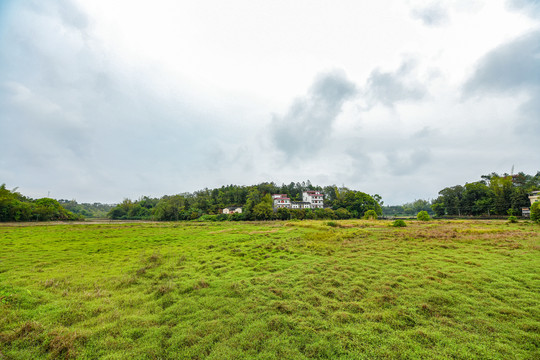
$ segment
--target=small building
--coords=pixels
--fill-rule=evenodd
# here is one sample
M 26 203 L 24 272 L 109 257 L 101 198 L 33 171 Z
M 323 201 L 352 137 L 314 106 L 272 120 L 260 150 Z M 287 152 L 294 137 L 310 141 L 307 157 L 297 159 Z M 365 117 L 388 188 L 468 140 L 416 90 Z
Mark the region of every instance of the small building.
M 293 201 L 291 204 L 291 208 L 294 209 L 307 209 L 311 208 L 311 203 L 309 202 L 297 201 Z
M 222 213 L 225 214 L 242 213 L 242 207 L 227 207 L 222 210 Z
M 530 208 L 527 208 L 525 207 L 521 209 L 522 211 L 522 217 L 530 218 Z
M 530 202 L 531 200 L 531 205 L 535 202 L 540 201 L 540 191 L 533 191 L 529 196 Z
M 285 194 L 274 194 L 272 195 L 273 201 L 273 207 L 274 209 L 283 208 L 291 208 L 291 201 L 289 197 Z

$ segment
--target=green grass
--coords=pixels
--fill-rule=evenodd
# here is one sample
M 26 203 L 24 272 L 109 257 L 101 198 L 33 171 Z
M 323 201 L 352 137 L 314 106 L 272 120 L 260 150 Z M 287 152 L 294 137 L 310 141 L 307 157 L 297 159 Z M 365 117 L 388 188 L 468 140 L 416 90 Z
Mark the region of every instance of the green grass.
M 0 226 L 0 359 L 80 358 L 85 359 L 308 359 L 540 359 L 540 226 L 529 223 L 454 221 L 408 222 L 407 228 L 396 228 L 386 221 L 325 221 L 249 223 L 155 223 L 13 226 Z

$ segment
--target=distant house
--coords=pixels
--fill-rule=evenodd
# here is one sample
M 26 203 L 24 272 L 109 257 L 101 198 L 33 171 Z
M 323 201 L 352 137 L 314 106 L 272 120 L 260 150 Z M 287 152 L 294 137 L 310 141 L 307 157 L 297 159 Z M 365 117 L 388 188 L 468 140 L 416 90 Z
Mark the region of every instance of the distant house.
M 522 217 L 528 217 L 526 218 L 530 217 L 530 208 L 523 207 L 522 210 Z
M 533 191 L 529 196 L 530 202 L 531 200 L 531 206 L 534 202 L 539 201 L 540 201 L 540 191 Z
M 228 208 L 224 208 L 222 212 L 224 214 L 242 213 L 242 207 L 226 207 Z
M 323 208 L 323 199 L 324 195 L 319 191 L 304 191 L 303 194 L 303 201 L 311 203 L 311 208 Z
M 291 208 L 291 201 L 287 194 L 274 194 L 272 195 L 273 203 L 273 207 L 274 209 L 283 208 Z
M 323 208 L 323 203 L 324 195 L 319 191 L 303 191 L 303 201 L 291 201 L 287 194 L 272 194 L 273 205 L 274 211 L 280 208 L 299 209 L 310 209 Z
M 310 202 L 306 202 L 302 201 L 303 202 L 297 201 L 293 201 L 291 204 L 291 208 L 294 209 L 302 209 L 311 208 L 311 204 Z

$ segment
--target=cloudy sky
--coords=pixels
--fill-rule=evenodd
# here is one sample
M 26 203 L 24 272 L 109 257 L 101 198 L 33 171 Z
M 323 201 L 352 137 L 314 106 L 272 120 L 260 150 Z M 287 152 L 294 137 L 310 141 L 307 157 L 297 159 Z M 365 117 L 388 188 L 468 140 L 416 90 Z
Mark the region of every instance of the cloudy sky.
M 74 199 L 80 202 L 120 202 L 124 197 L 159 196 L 231 184 L 248 185 L 270 180 L 279 184 L 307 180 L 320 185 L 336 184 L 382 196 L 386 204 L 399 204 L 421 198 L 434 198 L 443 187 L 475 181 L 486 173 L 518 171 L 534 174 L 540 169 L 540 4 L 539 0 L 466 0 L 444 1 L 387 0 L 367 1 L 259 1 L 220 1 L 0 0 L 0 182 L 29 196 Z

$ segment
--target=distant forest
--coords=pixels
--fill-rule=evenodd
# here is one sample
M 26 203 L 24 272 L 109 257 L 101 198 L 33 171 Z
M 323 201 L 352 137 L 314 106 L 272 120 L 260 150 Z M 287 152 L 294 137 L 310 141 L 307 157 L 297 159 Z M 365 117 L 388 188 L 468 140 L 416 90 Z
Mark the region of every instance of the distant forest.
M 521 172 L 515 175 L 493 173 L 488 175 L 483 175 L 479 181 L 445 188 L 440 191 L 438 197 L 432 200 L 419 199 L 402 205 L 384 207 L 382 199 L 378 194 L 371 195 L 344 187 L 330 186 L 323 187 L 314 185 L 309 181 L 278 185 L 274 183 L 265 183 L 249 186 L 228 185 L 213 189 L 205 189 L 190 193 L 184 193 L 156 198 L 144 196 L 137 200 L 125 199 L 121 204 L 78 203 L 74 200 L 58 200 L 43 198 L 35 200 L 18 193 L 16 189 L 8 190 L 4 184 L 0 186 L 0 221 L 24 221 L 79 220 L 86 218 L 104 218 L 128 220 L 161 220 L 165 221 L 188 220 L 210 221 L 231 220 L 312 219 L 337 219 L 360 218 L 369 210 L 373 210 L 376 214 L 387 216 L 414 216 L 422 210 L 439 217 L 448 216 L 460 216 L 521 215 L 521 208 L 530 206 L 529 194 L 533 191 L 540 190 L 540 171 L 533 175 L 528 175 Z M 273 211 L 271 194 L 280 193 L 287 194 L 294 201 L 302 201 L 302 192 L 308 190 L 318 190 L 324 194 L 324 209 L 280 209 Z M 223 208 L 235 206 L 244 209 L 241 214 L 222 214 Z

